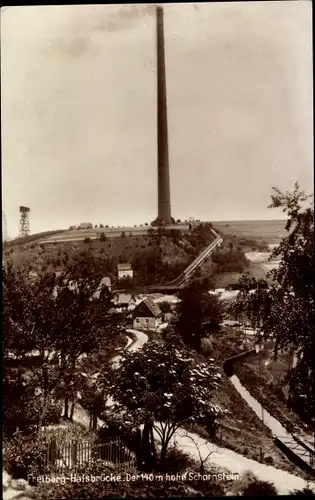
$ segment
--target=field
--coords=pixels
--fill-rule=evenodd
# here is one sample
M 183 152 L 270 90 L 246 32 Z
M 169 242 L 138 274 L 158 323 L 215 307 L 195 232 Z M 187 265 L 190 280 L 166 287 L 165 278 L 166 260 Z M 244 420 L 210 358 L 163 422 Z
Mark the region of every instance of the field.
M 213 222 L 214 227 L 229 237 L 234 235 L 238 237 L 251 238 L 258 241 L 265 241 L 270 244 L 279 242 L 286 234 L 285 229 L 286 220 L 269 220 L 263 221 L 259 220 L 255 221 L 223 221 Z
M 268 463 L 293 473 L 303 474 L 275 445 L 271 432 L 262 422 L 254 412 L 241 397 L 227 376 L 223 372 L 221 382 L 221 388 L 214 396 L 214 403 L 227 410 L 224 416 L 220 421 L 220 427 L 217 438 L 217 444 L 242 454 L 250 458 L 264 463 Z M 243 351 L 242 346 L 247 350 L 252 347 L 251 340 L 246 337 L 242 332 L 237 329 L 225 327 L 212 335 L 211 346 L 209 353 L 215 358 L 217 363 L 220 364 L 226 359 Z M 252 357 L 256 361 L 258 357 Z
M 86 229 L 81 229 L 67 230 L 55 236 L 54 235 L 37 240 L 39 244 L 44 243 L 60 242 L 71 241 L 78 241 L 83 240 L 86 238 L 95 239 L 99 238 L 100 234 L 103 233 L 109 238 L 119 238 L 123 233 L 127 236 L 143 236 L 148 234 L 149 226 L 141 226 L 133 227 L 129 226 L 127 227 L 124 226 L 120 227 L 113 227 Z M 175 225 L 171 225 L 166 228 L 170 230 L 175 229 L 185 232 L 189 231 L 189 226 L 186 224 L 179 224 Z
M 255 354 L 249 356 L 246 360 L 235 362 L 234 367 L 235 373 L 239 378 L 241 382 L 262 405 L 289 430 L 291 429 L 295 434 L 303 433 L 304 426 L 299 416 L 294 412 L 289 410 L 286 403 L 285 395 L 287 392 L 284 386 L 284 381 L 290 361 L 290 356 L 287 354 L 279 354 L 278 359 L 273 359 L 272 353 L 267 353 L 263 351 L 259 355 Z M 269 360 L 267 367 L 264 363 Z

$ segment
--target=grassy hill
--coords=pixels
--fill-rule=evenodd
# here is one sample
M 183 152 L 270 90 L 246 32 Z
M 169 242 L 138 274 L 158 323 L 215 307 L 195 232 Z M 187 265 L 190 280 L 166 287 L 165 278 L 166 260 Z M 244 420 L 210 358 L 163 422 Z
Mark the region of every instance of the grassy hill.
M 135 233 L 120 231 L 122 228 L 109 228 L 78 231 L 80 239 L 73 239 L 72 231 L 51 231 L 13 240 L 3 246 L 4 262 L 12 261 L 15 265 L 39 272 L 62 271 L 70 263 L 83 258 L 89 251 L 98 260 L 104 274 L 111 276 L 114 283 L 116 278 L 116 267 L 118 262 L 129 262 L 133 265 L 136 283 L 143 285 L 165 283 L 177 277 L 184 269 L 213 239 L 211 224 L 205 223 L 184 234 L 177 229 L 168 230 L 148 235 L 148 228 L 142 227 L 136 228 Z M 284 233 L 284 221 L 248 221 L 243 222 L 219 222 L 214 224 L 215 229 L 223 236 L 223 248 L 203 265 L 201 271 L 203 277 L 215 276 L 216 287 L 224 287 L 237 281 L 244 268 L 257 277 L 265 277 L 266 273 L 259 264 L 247 263 L 243 253 L 254 250 L 266 252 L 269 243 L 278 242 Z M 103 236 L 104 241 L 99 240 L 101 233 L 111 234 L 111 238 Z M 44 239 L 46 244 L 39 244 Z M 91 239 L 92 232 L 96 238 Z M 72 241 L 66 239 L 70 236 Z
M 29 236 L 19 237 L 9 240 L 11 241 L 6 241 L 4 244 L 4 249 L 11 248 L 16 246 L 25 245 L 29 245 L 30 243 L 37 242 L 45 238 L 58 235 L 59 234 L 64 233 L 64 228 L 59 230 L 47 231 L 30 235 Z
M 251 239 L 257 242 L 277 243 L 285 236 L 285 228 L 286 220 L 269 220 L 263 221 L 259 220 L 257 221 L 227 221 L 213 222 L 213 224 L 218 230 L 222 232 L 228 237 L 233 237 L 233 236 L 242 238 Z
M 91 254 L 98 260 L 103 272 L 110 276 L 115 281 L 117 262 L 131 262 L 136 274 L 142 284 L 146 284 L 147 275 L 151 274 L 153 282 L 161 282 L 164 273 L 166 279 L 174 279 L 201 250 L 213 236 L 204 231 L 201 235 L 197 232 L 190 235 L 182 235 L 177 229 L 160 234 L 147 235 L 127 235 L 110 238 L 104 237 L 105 241 L 87 239 L 78 241 L 62 241 L 49 244 L 38 244 L 38 234 L 32 243 L 22 244 L 18 241 L 4 248 L 4 262 L 11 261 L 15 265 L 39 272 L 61 271 L 69 264 Z

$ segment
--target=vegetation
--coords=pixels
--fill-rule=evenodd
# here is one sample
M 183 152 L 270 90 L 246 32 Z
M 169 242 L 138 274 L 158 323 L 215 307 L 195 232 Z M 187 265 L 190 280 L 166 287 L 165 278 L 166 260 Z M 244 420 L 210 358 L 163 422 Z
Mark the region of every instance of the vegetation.
M 44 445 L 25 438 L 21 433 L 17 433 L 12 440 L 5 443 L 4 462 L 7 472 L 14 478 L 19 478 L 28 479 L 28 475 L 31 474 L 37 475 L 42 472 L 46 456 L 46 449 Z
M 315 375 L 313 353 L 315 349 L 314 324 L 314 209 L 312 200 L 302 192 L 297 183 L 293 192 L 284 194 L 275 188 L 270 207 L 280 207 L 288 217 L 286 227 L 287 235 L 273 253 L 272 257 L 280 259 L 279 269 L 269 272 L 272 282 L 270 286 L 265 280 L 249 279 L 246 275 L 241 279 L 242 289 L 235 306 L 238 313 L 244 312 L 258 332 L 258 338 L 263 340 L 274 339 L 274 353 L 276 358 L 279 350 L 288 349 L 295 351 L 298 361 L 297 365 L 288 372 L 288 379 L 290 390 L 289 404 L 308 422 L 312 424 L 315 432 Z M 249 292 L 254 289 L 254 293 Z
M 124 354 L 122 363 L 118 371 L 114 370 L 112 376 L 111 391 L 115 404 L 110 418 L 118 420 L 123 427 L 133 430 L 137 429 L 140 425 L 144 425 L 144 452 L 139 462 L 150 468 L 163 470 L 164 463 L 172 437 L 177 429 L 185 424 L 194 423 L 201 423 L 207 428 L 209 433 L 215 434 L 217 419 L 221 412 L 220 408 L 212 404 L 212 395 L 218 387 L 221 376 L 213 362 L 199 362 L 191 356 L 189 352 L 179 345 L 177 337 L 170 336 L 164 341 L 148 341 L 141 350 Z M 158 435 L 160 442 L 160 453 L 158 453 L 155 441 L 154 432 Z M 102 377 L 102 384 L 108 385 L 108 371 Z
M 67 271 L 57 278 L 55 274 L 45 274 L 31 284 L 25 271 L 8 266 L 3 271 L 3 282 L 5 289 L 4 318 L 4 354 L 6 359 L 14 361 L 16 368 L 10 368 L 10 362 L 5 371 L 7 398 L 13 385 L 19 388 L 20 393 L 16 404 L 25 404 L 21 411 L 35 419 L 39 437 L 42 426 L 49 407 L 62 392 L 65 399 L 66 413 L 69 399 L 74 407 L 80 376 L 78 361 L 81 356 L 91 352 L 106 338 L 109 345 L 118 333 L 116 325 L 106 321 L 106 316 L 111 305 L 109 293 L 106 287 L 101 291 L 100 300 L 93 297 L 98 290 L 101 276 L 98 272 L 97 265 L 93 260 L 84 259 L 68 267 Z M 40 396 L 36 409 L 37 413 L 28 406 L 33 402 L 22 395 L 25 386 L 25 394 L 32 395 L 38 389 Z M 12 425 L 7 417 L 8 428 L 4 432 L 12 433 Z M 36 354 L 36 363 L 32 360 Z
M 47 231 L 27 236 L 19 237 L 12 240 L 4 243 L 4 248 L 10 248 L 15 245 L 24 245 L 46 238 L 50 236 L 53 236 L 64 232 L 64 230 L 54 230 L 52 231 Z
M 104 242 L 108 240 L 108 239 L 105 234 L 106 233 L 102 232 L 99 237 L 99 241 Z
M 277 491 L 275 487 L 272 483 L 265 481 L 261 481 L 257 479 L 255 481 L 251 482 L 248 486 L 244 488 L 242 492 L 242 496 L 248 496 L 252 497 L 261 496 L 277 496 Z
M 209 327 L 213 329 L 218 328 L 223 318 L 223 313 L 222 304 L 216 295 L 210 294 L 200 286 L 197 281 L 192 283 L 181 291 L 179 296 L 181 300 L 177 307 L 177 312 L 179 319 L 177 325 L 178 331 L 184 343 L 195 350 L 200 351 L 202 339 L 207 336 Z
M 237 272 L 241 273 L 248 267 L 249 263 L 240 247 L 236 249 L 233 248 L 233 243 L 229 243 L 229 250 L 215 250 L 212 255 L 212 262 L 216 265 L 215 272 L 219 274 L 226 272 Z

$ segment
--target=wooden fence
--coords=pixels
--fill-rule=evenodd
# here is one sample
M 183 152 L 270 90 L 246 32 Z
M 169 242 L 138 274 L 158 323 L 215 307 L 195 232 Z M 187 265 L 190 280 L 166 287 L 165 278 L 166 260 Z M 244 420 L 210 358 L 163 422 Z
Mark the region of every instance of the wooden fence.
M 78 437 L 67 439 L 60 441 L 55 435 L 47 436 L 43 435 L 42 440 L 46 447 L 45 471 L 57 473 L 68 470 L 77 470 L 92 464 L 95 460 L 100 459 L 109 463 L 122 466 L 126 468 L 133 467 L 136 463 L 136 455 L 127 448 L 119 436 L 109 436 L 101 440 L 97 439 L 86 439 Z

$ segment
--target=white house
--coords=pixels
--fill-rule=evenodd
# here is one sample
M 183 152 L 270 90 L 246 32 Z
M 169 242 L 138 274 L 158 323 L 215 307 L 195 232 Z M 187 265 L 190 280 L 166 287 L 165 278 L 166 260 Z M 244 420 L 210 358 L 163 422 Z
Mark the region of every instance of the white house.
M 136 297 L 132 294 L 124 293 L 117 293 L 114 298 L 113 303 L 118 308 L 124 310 L 132 310 L 136 307 L 137 303 Z
M 121 279 L 127 277 L 133 278 L 133 271 L 132 267 L 130 263 L 121 263 L 117 265 L 117 269 L 118 279 Z
M 111 278 L 109 277 L 103 277 L 101 280 L 99 285 L 98 288 L 94 294 L 94 298 L 99 298 L 102 290 L 103 290 L 104 287 L 107 287 L 110 293 L 111 291 Z
M 162 320 L 162 312 L 158 305 L 149 297 L 144 299 L 141 303 L 136 306 L 132 313 L 133 323 L 133 328 L 140 328 L 155 329 L 161 324 Z

